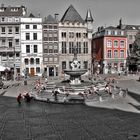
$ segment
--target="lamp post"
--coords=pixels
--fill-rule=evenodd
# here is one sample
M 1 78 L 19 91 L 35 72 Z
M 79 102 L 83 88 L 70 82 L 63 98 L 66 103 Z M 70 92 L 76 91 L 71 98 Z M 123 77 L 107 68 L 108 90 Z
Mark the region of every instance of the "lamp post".
M 15 47 L 14 48 L 14 82 L 16 79 L 16 67 L 15 62 L 16 64 L 16 58 Z

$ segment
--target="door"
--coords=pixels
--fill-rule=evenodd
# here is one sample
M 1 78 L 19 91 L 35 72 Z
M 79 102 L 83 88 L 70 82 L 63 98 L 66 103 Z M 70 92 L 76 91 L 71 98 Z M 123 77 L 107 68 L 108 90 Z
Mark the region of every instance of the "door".
M 54 68 L 53 67 L 49 67 L 49 76 L 54 76 Z
M 35 71 L 34 68 L 30 68 L 30 76 L 34 76 L 35 75 Z

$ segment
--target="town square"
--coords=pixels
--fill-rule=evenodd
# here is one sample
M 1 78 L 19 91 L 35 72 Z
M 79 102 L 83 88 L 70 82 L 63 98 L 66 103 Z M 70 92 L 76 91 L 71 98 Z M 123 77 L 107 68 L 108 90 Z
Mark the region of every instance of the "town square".
M 63 0 L 58 1 L 40 0 L 40 8 L 38 1 L 14 1 L 3 0 L 0 4 L 0 140 L 140 140 L 140 48 L 140 25 L 136 18 L 125 11 L 122 7 L 124 4 L 119 1 L 115 1 L 106 0 L 106 2 L 94 1 L 85 2 L 84 0 L 71 0 L 67 1 Z M 139 2 L 133 3 L 129 1 L 125 6 L 127 10 L 131 6 L 137 6 Z M 116 7 L 112 7 L 116 4 L 121 10 L 117 10 L 115 16 L 108 10 L 115 11 Z M 103 5 L 106 11 L 99 10 L 98 6 L 103 9 Z M 59 7 L 52 6 L 55 2 Z M 113 21 L 116 16 L 117 18 L 116 23 Z M 132 9 L 136 12 L 139 9 Z M 101 11 L 104 15 L 99 15 Z M 111 6 L 109 9 L 109 3 Z M 108 5 L 108 9 L 105 8 Z

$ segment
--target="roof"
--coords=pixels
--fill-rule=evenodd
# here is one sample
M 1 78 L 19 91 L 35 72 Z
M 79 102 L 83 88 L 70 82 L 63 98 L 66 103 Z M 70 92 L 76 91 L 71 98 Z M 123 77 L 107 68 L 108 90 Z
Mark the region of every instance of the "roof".
M 45 23 L 52 24 L 56 24 L 57 22 L 57 21 L 52 15 L 48 15 L 47 18 L 46 16 L 43 22 Z
M 64 14 L 61 20 L 61 22 L 68 22 L 66 21 L 71 22 L 75 22 L 84 23 L 84 21 L 77 11 L 76 10 L 71 4 Z
M 26 10 L 24 6 L 17 7 L 13 7 L 9 6 L 7 7 L 1 6 L 0 9 L 0 16 L 24 16 L 26 14 Z
M 87 22 L 88 21 L 94 22 L 93 21 L 92 15 L 90 10 L 88 10 L 87 13 L 85 21 Z

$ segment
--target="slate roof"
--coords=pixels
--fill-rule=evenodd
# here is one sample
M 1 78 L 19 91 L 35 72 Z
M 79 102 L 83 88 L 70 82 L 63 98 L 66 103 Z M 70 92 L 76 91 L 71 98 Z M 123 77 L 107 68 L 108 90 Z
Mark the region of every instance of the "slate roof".
M 64 14 L 61 20 L 61 22 L 68 22 L 66 21 L 71 22 L 75 22 L 84 23 L 85 22 L 76 10 L 71 4 Z
M 10 6 L 6 7 L 0 7 L 0 16 L 23 16 L 23 9 L 21 9 L 26 7 L 22 6 L 18 7 L 13 7 Z
M 57 22 L 57 21 L 52 15 L 48 15 L 44 20 L 43 23 L 52 24 L 56 24 Z
M 93 22 L 94 21 L 92 17 L 91 11 L 89 10 L 88 9 L 85 21 L 87 21 L 85 22 L 89 21 Z

